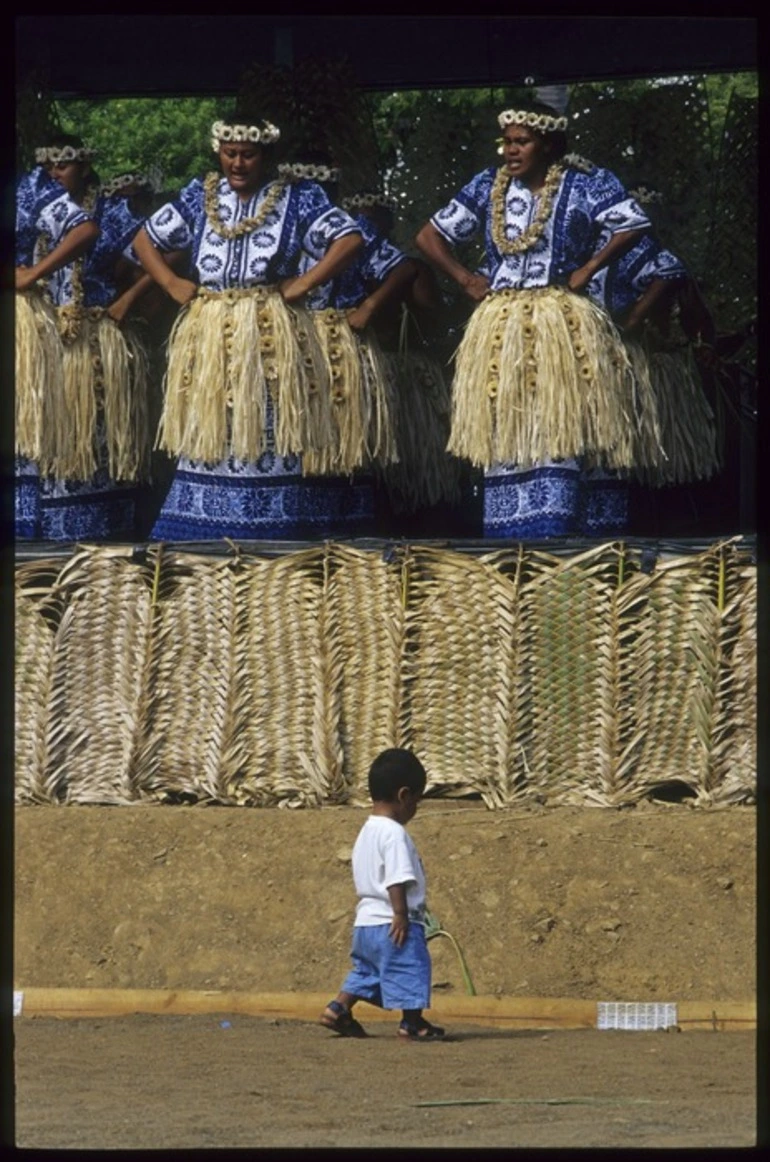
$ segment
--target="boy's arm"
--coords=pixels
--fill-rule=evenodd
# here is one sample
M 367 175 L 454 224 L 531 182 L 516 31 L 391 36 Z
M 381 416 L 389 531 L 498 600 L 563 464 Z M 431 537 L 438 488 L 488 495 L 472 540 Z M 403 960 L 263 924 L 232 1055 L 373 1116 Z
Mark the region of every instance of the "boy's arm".
M 399 947 L 403 946 L 407 936 L 409 925 L 406 890 L 407 882 L 392 885 L 387 888 L 394 914 L 388 934 L 390 939 Z

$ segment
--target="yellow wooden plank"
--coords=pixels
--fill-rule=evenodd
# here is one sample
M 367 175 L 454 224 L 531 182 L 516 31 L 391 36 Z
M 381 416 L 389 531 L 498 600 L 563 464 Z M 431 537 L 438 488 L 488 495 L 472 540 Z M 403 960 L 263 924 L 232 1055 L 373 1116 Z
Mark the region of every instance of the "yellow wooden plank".
M 17 988 L 23 995 L 22 1016 L 72 1018 L 116 1016 L 144 1013 L 183 1015 L 225 1013 L 314 1021 L 330 998 L 327 993 L 262 993 L 220 990 Z M 597 1002 L 568 998 L 464 996 L 435 996 L 428 1015 L 437 1020 L 511 1028 L 592 1028 L 596 1026 Z M 756 1028 L 756 1002 L 726 1002 L 686 1001 L 677 1004 L 678 1025 L 683 1030 L 701 1028 L 723 1031 Z M 362 1021 L 394 1020 L 394 1013 L 380 1010 L 363 1002 L 358 1011 Z

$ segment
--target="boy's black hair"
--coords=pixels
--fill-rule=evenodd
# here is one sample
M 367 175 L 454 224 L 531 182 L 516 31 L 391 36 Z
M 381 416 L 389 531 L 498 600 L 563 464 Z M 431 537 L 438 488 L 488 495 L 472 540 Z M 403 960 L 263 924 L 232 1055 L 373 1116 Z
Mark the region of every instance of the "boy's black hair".
M 406 787 L 414 793 L 421 795 L 424 791 L 427 780 L 427 774 L 420 760 L 409 750 L 398 748 L 390 748 L 380 753 L 371 765 L 368 778 L 370 795 L 373 801 L 394 801 L 400 788 Z

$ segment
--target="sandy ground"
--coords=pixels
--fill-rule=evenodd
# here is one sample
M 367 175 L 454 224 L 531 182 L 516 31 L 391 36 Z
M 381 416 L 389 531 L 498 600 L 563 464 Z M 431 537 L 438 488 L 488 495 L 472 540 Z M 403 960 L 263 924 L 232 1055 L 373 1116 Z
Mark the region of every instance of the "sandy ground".
M 755 1143 L 756 1036 L 751 1032 L 550 1030 L 456 1026 L 446 1044 L 404 1045 L 395 1036 L 396 1020 L 371 1022 L 368 1041 L 341 1040 L 310 1022 L 215 1014 L 74 1019 L 22 1017 L 15 1019 L 16 1143 L 27 1148 L 404 1147 L 746 1146 Z M 348 808 L 302 811 L 169 807 L 19 807 L 15 814 L 15 988 L 222 989 L 334 994 L 347 968 L 353 893 L 348 855 L 366 812 Z M 709 811 L 679 805 L 645 804 L 631 810 L 526 808 L 491 813 L 477 803 L 425 802 L 410 827 L 426 865 L 431 908 L 461 944 L 478 994 L 630 1001 L 753 1001 L 755 996 L 755 812 L 748 807 Z M 462 995 L 465 986 L 451 942 L 431 940 L 435 997 Z
M 754 1037 L 749 1033 L 576 1031 L 506 1031 L 467 1027 L 453 1030 L 453 1041 L 427 1045 L 401 1044 L 387 1025 L 375 1024 L 367 1041 L 342 1040 L 311 1024 L 240 1017 L 143 1016 L 106 1020 L 23 1019 L 17 1026 L 17 1144 L 23 1147 L 83 1149 L 149 1149 L 249 1147 L 692 1147 L 747 1146 L 755 1144 Z

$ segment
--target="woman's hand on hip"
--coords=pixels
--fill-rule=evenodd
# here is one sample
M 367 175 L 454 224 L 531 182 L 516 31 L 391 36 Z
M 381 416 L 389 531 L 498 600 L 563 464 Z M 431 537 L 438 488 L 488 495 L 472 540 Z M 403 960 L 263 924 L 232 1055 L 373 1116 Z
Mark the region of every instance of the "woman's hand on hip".
M 294 304 L 300 302 L 308 292 L 308 287 L 301 276 L 287 278 L 279 284 L 279 289 L 284 301 L 288 304 Z
M 585 289 L 593 276 L 595 272 L 593 267 L 586 265 L 577 269 L 570 274 L 567 281 L 567 288 L 576 293 L 580 293 Z
M 487 295 L 490 289 L 488 280 L 485 276 L 478 274 L 474 274 L 468 273 L 467 278 L 463 278 L 460 284 L 462 288 L 469 297 L 477 302 L 481 302 Z
M 35 284 L 36 280 L 33 268 L 19 266 L 15 268 L 15 291 L 23 291 L 27 290 Z
M 167 282 L 166 289 L 171 298 L 181 306 L 187 305 L 196 296 L 198 289 L 198 285 L 190 280 L 175 276 Z
M 346 315 L 348 323 L 353 330 L 359 331 L 365 329 L 371 320 L 373 312 L 370 306 L 364 301 L 355 308 L 348 311 Z

